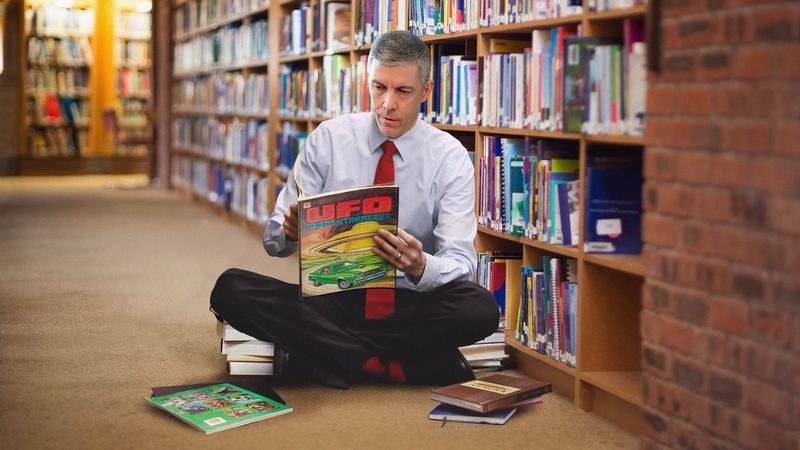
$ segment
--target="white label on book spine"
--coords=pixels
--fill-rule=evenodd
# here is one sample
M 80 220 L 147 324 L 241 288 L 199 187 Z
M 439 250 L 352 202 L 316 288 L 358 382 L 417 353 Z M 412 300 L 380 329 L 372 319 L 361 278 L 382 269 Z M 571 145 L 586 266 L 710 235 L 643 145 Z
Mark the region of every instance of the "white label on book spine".
M 596 222 L 596 231 L 597 235 L 615 237 L 619 236 L 622 232 L 622 225 L 620 219 L 601 219 Z

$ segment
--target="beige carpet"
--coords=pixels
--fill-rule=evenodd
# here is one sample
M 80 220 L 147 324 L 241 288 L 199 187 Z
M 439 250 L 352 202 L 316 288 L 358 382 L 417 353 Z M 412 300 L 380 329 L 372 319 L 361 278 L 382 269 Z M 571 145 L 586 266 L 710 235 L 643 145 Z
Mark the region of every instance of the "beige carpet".
M 386 449 L 435 448 L 586 449 L 637 448 L 638 438 L 593 415 L 575 410 L 571 402 L 554 394 L 547 395 L 543 404 L 520 412 L 505 426 L 446 424 L 426 420 L 432 406 L 427 388 L 369 384 L 342 391 L 308 385 L 288 387 L 277 390 L 295 410 L 288 415 L 207 436 L 145 403 L 150 386 L 226 380 L 224 359 L 219 355 L 214 320 L 208 310 L 208 295 L 216 276 L 228 267 L 240 267 L 292 280 L 296 262 L 267 258 L 256 235 L 220 217 L 208 207 L 173 193 L 148 189 L 145 180 L 134 178 L 87 177 L 83 178 L 0 178 L 0 435 L 0 448 L 19 449 L 164 449 L 243 448 Z

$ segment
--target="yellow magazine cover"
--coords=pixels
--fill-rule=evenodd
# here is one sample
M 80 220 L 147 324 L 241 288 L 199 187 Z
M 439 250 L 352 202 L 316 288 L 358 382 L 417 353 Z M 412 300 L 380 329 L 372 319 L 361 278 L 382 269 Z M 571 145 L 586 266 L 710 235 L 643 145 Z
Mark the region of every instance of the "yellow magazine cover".
M 399 187 L 391 185 L 378 185 L 326 193 L 298 199 L 300 258 L 300 297 L 308 297 L 359 288 L 395 288 L 395 267 L 370 250 L 376 245 L 372 237 L 382 228 L 397 234 Z

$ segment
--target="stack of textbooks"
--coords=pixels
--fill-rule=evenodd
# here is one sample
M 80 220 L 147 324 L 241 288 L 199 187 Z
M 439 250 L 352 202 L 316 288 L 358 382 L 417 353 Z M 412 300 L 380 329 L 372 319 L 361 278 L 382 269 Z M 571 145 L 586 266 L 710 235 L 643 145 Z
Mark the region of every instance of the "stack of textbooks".
M 429 414 L 428 419 L 446 421 L 494 424 L 501 425 L 506 423 L 518 408 L 541 403 L 540 397 L 552 391 L 552 385 L 546 382 L 503 374 L 493 374 L 483 378 L 432 389 L 431 399 L 440 403 Z
M 467 361 L 475 372 L 481 372 L 494 371 L 502 369 L 502 361 L 510 356 L 506 353 L 505 336 L 504 330 L 498 330 L 484 339 L 468 346 L 460 347 L 459 349 Z
M 221 339 L 221 353 L 226 356 L 228 373 L 232 375 L 273 375 L 274 343 L 259 340 L 236 329 L 226 322 L 217 322 L 217 334 Z

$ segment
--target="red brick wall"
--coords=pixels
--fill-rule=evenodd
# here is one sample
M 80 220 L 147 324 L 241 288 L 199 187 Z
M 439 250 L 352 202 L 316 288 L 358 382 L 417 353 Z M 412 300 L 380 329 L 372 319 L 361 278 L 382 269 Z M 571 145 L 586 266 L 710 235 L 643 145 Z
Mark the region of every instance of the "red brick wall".
M 662 48 L 661 71 L 651 75 L 648 102 L 644 233 L 647 274 L 644 287 L 642 321 L 644 389 L 642 448 L 715 448 L 800 449 L 800 158 L 800 5 L 799 1 L 711 0 L 662 0 Z

